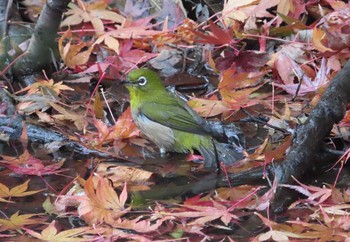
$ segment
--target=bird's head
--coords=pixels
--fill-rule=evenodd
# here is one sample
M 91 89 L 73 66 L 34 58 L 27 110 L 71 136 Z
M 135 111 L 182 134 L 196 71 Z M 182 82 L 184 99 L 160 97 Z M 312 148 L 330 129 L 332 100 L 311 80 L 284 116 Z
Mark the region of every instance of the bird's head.
M 130 72 L 129 73 L 126 78 L 127 79 L 121 82 L 125 84 L 130 93 L 131 99 L 134 96 L 152 95 L 158 93 L 156 92 L 161 92 L 165 91 L 165 88 L 162 83 L 161 80 L 158 75 L 153 71 L 145 68 L 141 68 L 139 69 L 135 69 Z

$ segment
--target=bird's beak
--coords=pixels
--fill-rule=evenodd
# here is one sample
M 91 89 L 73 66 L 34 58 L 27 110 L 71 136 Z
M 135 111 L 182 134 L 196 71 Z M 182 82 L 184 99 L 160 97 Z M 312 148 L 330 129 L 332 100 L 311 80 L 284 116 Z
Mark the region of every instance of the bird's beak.
M 128 80 L 123 80 L 122 79 L 121 84 L 126 85 L 127 85 L 132 83 Z

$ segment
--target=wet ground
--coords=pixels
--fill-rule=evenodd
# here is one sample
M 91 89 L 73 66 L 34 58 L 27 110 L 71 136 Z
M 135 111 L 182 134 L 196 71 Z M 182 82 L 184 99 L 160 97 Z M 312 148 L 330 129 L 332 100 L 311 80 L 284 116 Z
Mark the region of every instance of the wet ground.
M 2 183 L 10 188 L 21 184 L 30 179 L 29 190 L 44 190 L 37 194 L 20 198 L 11 198 L 16 203 L 0 203 L 0 212 L 6 216 L 10 216 L 19 210 L 21 214 L 28 213 L 44 213 L 43 203 L 47 197 L 55 198 L 58 194 L 68 188 L 77 175 L 85 179 L 89 177 L 92 172 L 97 172 L 109 177 L 116 187 L 121 184 L 115 176 L 120 172 L 120 167 L 130 167 L 140 169 L 142 176 L 146 176 L 145 181 L 141 182 L 131 183 L 131 196 L 133 199 L 134 207 L 151 204 L 156 200 L 171 200 L 176 203 L 180 203 L 186 199 L 198 194 L 214 191 L 217 185 L 218 174 L 214 172 L 208 172 L 197 170 L 198 165 L 186 160 L 187 155 L 183 154 L 169 154 L 161 156 L 156 153 L 146 159 L 140 158 L 129 158 L 131 162 L 126 162 L 122 160 L 109 161 L 97 160 L 91 157 L 87 157 L 82 160 L 78 154 L 61 153 L 51 154 L 46 154 L 42 149 L 37 149 L 38 145 L 34 144 L 30 144 L 31 149 L 31 153 L 35 155 L 37 159 L 47 160 L 46 164 L 55 163 L 55 159 L 64 157 L 66 159 L 62 168 L 67 170 L 61 173 L 41 176 L 17 175 L 8 169 L 0 165 L 0 183 Z M 253 215 L 242 218 L 241 227 L 232 228 L 236 237 L 240 238 L 251 235 L 262 230 L 261 221 Z M 314 171 L 310 171 L 308 181 L 303 182 L 319 186 L 333 183 L 340 168 L 334 168 L 324 172 L 315 168 Z M 22 152 L 20 148 L 15 149 L 6 143 L 2 142 L 0 146 L 1 155 L 11 156 L 15 157 Z M 348 187 L 350 183 L 350 169 L 345 165 L 339 179 L 338 186 L 343 187 Z M 280 214 L 279 220 L 301 217 L 310 211 L 300 209 L 288 214 Z M 262 142 L 263 138 L 257 139 L 256 135 L 252 135 L 247 138 L 249 147 L 256 147 Z M 71 228 L 71 225 L 79 226 L 81 222 L 72 216 L 72 220 L 65 220 L 60 224 L 66 224 L 67 228 Z M 209 231 L 212 235 L 216 233 L 215 231 Z

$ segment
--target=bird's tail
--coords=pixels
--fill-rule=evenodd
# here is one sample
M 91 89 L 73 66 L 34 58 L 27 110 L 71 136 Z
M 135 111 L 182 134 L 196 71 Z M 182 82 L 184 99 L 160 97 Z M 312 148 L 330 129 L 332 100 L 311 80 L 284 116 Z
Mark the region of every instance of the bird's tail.
M 205 160 L 205 167 L 216 167 L 218 163 L 222 162 L 226 165 L 230 165 L 237 161 L 241 160 L 244 156 L 243 155 L 243 148 L 239 146 L 235 145 L 231 145 L 217 142 L 216 140 L 212 139 L 211 141 L 212 143 L 210 147 L 210 148 L 202 146 L 198 149 L 199 153 L 202 155 Z

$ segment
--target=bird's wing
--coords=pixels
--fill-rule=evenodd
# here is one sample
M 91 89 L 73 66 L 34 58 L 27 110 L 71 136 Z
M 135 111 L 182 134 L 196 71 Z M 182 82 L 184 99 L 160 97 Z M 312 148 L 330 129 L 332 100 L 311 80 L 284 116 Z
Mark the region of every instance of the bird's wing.
M 139 110 L 139 114 L 144 115 L 148 118 L 153 121 L 174 129 L 182 131 L 204 135 L 209 134 L 203 126 L 205 124 L 205 120 L 203 119 L 197 114 L 189 108 L 186 104 L 182 103 L 177 100 L 171 100 L 167 99 L 166 103 L 145 102 L 141 104 Z

